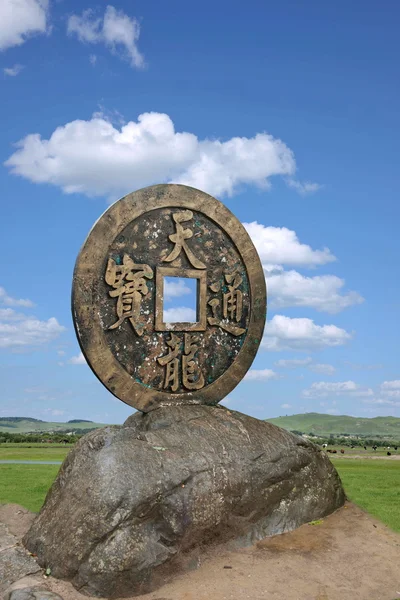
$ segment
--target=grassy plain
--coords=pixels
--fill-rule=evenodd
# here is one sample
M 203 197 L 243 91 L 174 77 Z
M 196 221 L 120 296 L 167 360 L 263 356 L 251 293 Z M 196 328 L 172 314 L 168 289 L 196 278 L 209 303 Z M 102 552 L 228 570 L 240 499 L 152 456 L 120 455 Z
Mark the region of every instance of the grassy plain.
M 365 510 L 382 521 L 394 530 L 400 532 L 400 460 L 347 459 L 341 458 L 332 458 L 333 463 L 338 471 L 343 483 L 348 498 Z
M 47 460 L 58 460 L 63 461 L 66 456 L 73 446 L 71 445 L 67 446 L 63 445 L 52 445 L 44 448 L 42 444 L 22 445 L 24 444 L 0 444 L 0 460 L 40 460 L 38 461 Z
M 17 503 L 34 512 L 38 512 L 43 504 L 46 495 L 57 474 L 59 469 L 58 465 L 3 465 L 0 465 L 0 503 Z

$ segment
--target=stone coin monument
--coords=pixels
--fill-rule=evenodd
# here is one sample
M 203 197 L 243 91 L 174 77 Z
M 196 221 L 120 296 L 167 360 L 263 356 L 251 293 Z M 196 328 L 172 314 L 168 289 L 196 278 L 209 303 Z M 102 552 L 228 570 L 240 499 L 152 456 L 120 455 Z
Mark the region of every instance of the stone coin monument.
M 162 406 L 198 404 L 215 405 L 239 383 L 252 363 L 262 338 L 266 311 L 265 277 L 256 250 L 243 226 L 226 207 L 210 196 L 192 188 L 178 185 L 160 185 L 137 191 L 114 204 L 97 222 L 86 240 L 76 263 L 73 286 L 73 316 L 82 351 L 94 372 L 108 389 L 121 400 L 141 411 L 148 412 Z M 185 278 L 195 280 L 197 289 L 197 316 L 195 322 L 163 322 L 164 291 L 166 278 Z
M 78 256 L 73 278 L 72 309 L 77 336 L 84 356 L 95 374 L 113 395 L 138 410 L 121 426 L 109 426 L 84 436 L 67 456 L 41 510 L 23 542 L 43 567 L 50 568 L 53 576 L 71 581 L 80 591 L 93 596 L 116 598 L 149 592 L 222 547 L 237 548 L 269 535 L 287 531 L 332 512 L 344 503 L 344 494 L 338 475 L 326 455 L 313 444 L 282 429 L 217 405 L 242 379 L 252 363 L 262 338 L 266 312 L 265 276 L 257 253 L 244 227 L 224 205 L 204 192 L 182 185 L 165 184 L 149 187 L 129 194 L 111 206 L 95 224 Z M 191 322 L 165 320 L 164 298 L 171 278 L 194 280 L 197 293 L 197 308 Z

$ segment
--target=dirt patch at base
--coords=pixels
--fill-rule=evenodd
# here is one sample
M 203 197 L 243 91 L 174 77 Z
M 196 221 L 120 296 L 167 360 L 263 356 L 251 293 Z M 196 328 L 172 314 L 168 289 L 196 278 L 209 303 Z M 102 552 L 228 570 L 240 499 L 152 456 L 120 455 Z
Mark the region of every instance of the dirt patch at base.
M 21 538 L 29 528 L 36 515 L 18 504 L 0 504 L 0 522 L 5 523 L 10 533 L 20 538 Z
M 197 570 L 185 574 L 166 584 L 153 593 L 134 597 L 138 600 L 389 600 L 400 599 L 400 536 L 352 504 L 348 503 L 329 517 L 303 526 L 292 532 L 262 540 L 252 547 L 235 551 L 221 550 L 208 555 Z M 79 594 L 69 583 L 50 578 L 45 580 L 46 586 L 67 600 L 83 600 L 89 597 Z M 0 516 L 7 522 L 7 516 L 13 520 L 12 512 L 22 507 L 11 509 L 0 508 Z

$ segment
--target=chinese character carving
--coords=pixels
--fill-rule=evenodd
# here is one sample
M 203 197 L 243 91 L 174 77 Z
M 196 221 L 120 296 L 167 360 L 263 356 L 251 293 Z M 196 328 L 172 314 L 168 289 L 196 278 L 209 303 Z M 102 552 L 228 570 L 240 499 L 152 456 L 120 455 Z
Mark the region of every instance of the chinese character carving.
M 122 265 L 118 265 L 111 257 L 108 261 L 105 277 L 106 283 L 114 289 L 109 292 L 109 297 L 118 297 L 116 308 L 118 320 L 108 328 L 115 330 L 127 317 L 138 336 L 142 336 L 144 329 L 144 323 L 140 316 L 142 297 L 146 296 L 149 291 L 146 279 L 153 279 L 153 271 L 149 265 L 137 264 L 125 253 Z
M 198 340 L 197 336 L 186 333 L 184 335 L 184 353 L 181 357 L 182 363 L 182 383 L 185 388 L 189 390 L 197 390 L 204 387 L 204 377 L 195 359 L 195 355 L 199 348 L 196 343 Z M 167 354 L 157 359 L 159 364 L 166 367 L 163 387 L 166 389 L 170 387 L 173 392 L 178 391 L 180 380 L 180 362 L 178 356 L 181 349 L 181 339 L 176 335 L 171 332 L 170 337 L 166 342 L 170 349 Z
M 222 294 L 222 319 L 219 315 L 221 307 L 221 303 L 219 299 L 215 297 L 208 301 L 213 316 L 208 317 L 208 321 L 209 325 L 218 326 L 229 333 L 235 336 L 242 335 L 246 330 L 236 324 L 242 319 L 243 305 L 243 296 L 242 291 L 238 289 L 244 279 L 237 273 L 234 274 L 225 274 L 225 280 L 228 285 L 228 291 Z M 220 290 L 220 286 L 217 282 L 209 286 L 211 291 L 216 293 Z
M 238 288 L 241 284 L 243 280 L 239 274 L 234 274 L 232 275 L 226 274 L 225 279 L 228 284 L 228 293 L 223 294 L 223 317 L 239 322 L 242 316 L 243 300 L 243 294 Z
M 180 351 L 181 340 L 175 334 L 171 333 L 170 338 L 167 342 L 167 344 L 170 348 L 168 354 L 157 359 L 160 365 L 166 366 L 166 370 L 164 384 L 164 388 L 171 387 L 172 392 L 176 392 L 179 386 L 179 359 L 177 358 Z
M 193 212 L 189 210 L 185 210 L 181 212 L 173 213 L 172 217 L 176 225 L 176 233 L 169 235 L 170 241 L 174 243 L 175 247 L 169 255 L 162 262 L 171 262 L 177 258 L 181 252 L 183 250 L 192 266 L 197 269 L 206 269 L 206 266 L 200 260 L 196 258 L 192 251 L 185 241 L 193 237 L 193 232 L 189 229 L 184 229 L 181 223 L 191 220 L 193 217 Z
M 204 377 L 198 365 L 194 359 L 195 354 L 200 347 L 194 343 L 198 341 L 197 336 L 191 334 L 185 333 L 184 340 L 184 354 L 182 357 L 182 378 L 184 387 L 190 390 L 198 390 L 204 386 Z

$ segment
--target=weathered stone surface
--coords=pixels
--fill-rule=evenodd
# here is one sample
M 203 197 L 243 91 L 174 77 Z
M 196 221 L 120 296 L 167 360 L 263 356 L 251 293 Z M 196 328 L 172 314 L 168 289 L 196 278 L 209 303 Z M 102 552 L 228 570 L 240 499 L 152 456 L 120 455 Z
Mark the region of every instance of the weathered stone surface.
M 273 425 L 221 407 L 193 406 L 158 408 L 147 414 L 137 413 L 128 419 L 124 426 L 109 427 L 93 432 L 82 438 L 66 459 L 39 515 L 24 539 L 25 546 L 37 555 L 39 564 L 51 568 L 52 576 L 71 580 L 76 587 L 89 594 L 111 598 L 142 593 L 154 589 L 175 573 L 194 564 L 205 548 L 221 543 L 247 544 L 266 536 L 293 529 L 304 523 L 327 515 L 343 504 L 344 496 L 339 477 L 326 455 L 314 445 Z
M 40 587 L 26 587 L 28 588 L 19 589 L 12 591 L 4 600 L 63 600 L 62 597 L 55 593 Z
M 24 548 L 20 546 L 20 543 L 16 537 L 10 533 L 8 529 L 4 523 L 0 522 L 0 596 L 12 584 L 20 578 L 42 571 L 35 560 L 28 554 Z

